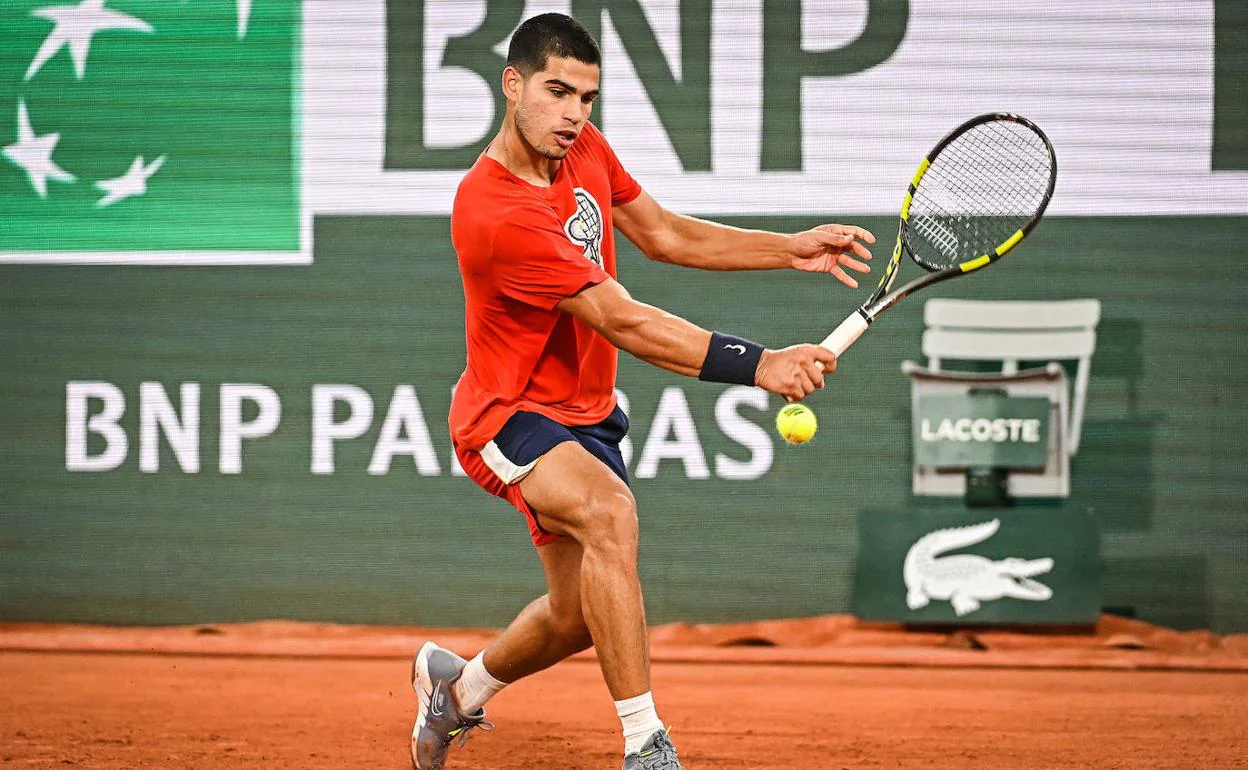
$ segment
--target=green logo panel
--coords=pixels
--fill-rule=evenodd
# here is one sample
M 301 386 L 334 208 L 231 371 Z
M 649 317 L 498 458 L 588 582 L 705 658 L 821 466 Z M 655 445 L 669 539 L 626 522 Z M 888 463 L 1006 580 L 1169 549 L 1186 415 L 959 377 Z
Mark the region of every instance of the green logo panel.
M 863 620 L 925 623 L 995 624 L 1000 623 L 1095 623 L 1101 610 L 1099 536 L 1094 518 L 1086 512 L 1068 508 L 1018 511 L 1007 509 L 919 509 L 863 510 L 858 517 L 858 552 L 853 601 L 855 615 Z
M 913 439 L 915 450 L 915 464 L 924 467 L 953 468 L 983 467 L 1040 468 L 1046 466 L 1051 402 L 1044 397 L 1011 397 L 995 392 L 972 392 L 964 396 L 927 396 L 916 401 L 913 425 Z
M 0 10 L 5 36 L 0 62 L 0 259 L 20 254 L 59 254 L 70 260 L 74 252 L 116 252 L 295 251 L 301 248 L 297 110 L 299 4 L 212 0 L 189 3 L 90 0 L 58 5 L 45 1 L 6 3 Z

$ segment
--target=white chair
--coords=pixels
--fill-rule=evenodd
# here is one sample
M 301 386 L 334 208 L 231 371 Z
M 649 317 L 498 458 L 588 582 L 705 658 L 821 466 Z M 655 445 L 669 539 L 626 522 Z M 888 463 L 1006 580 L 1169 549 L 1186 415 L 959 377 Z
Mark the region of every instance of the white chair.
M 1048 465 L 1042 470 L 1015 470 L 1008 475 L 1008 491 L 1012 497 L 1065 497 L 1069 495 L 1069 462 L 1079 445 L 1100 310 L 1100 300 L 1088 299 L 1057 301 L 1000 301 L 932 299 L 925 304 L 922 350 L 927 359 L 927 367 L 906 360 L 901 369 L 912 378 L 912 407 L 925 395 L 963 395 L 976 388 L 993 388 L 1018 397 L 1043 395 L 1052 401 Z M 914 466 L 913 488 L 916 495 L 959 496 L 966 493 L 965 471 Z M 949 367 L 950 362 L 985 362 L 1000 362 L 1000 372 L 960 371 Z M 1063 362 L 1074 362 L 1073 386 Z M 1038 367 L 1020 370 L 1021 363 L 1037 363 Z

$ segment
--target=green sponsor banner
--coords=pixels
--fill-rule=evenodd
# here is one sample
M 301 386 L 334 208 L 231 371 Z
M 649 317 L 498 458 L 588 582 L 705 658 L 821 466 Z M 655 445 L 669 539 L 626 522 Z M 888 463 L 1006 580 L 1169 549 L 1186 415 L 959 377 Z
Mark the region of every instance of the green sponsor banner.
M 304 248 L 298 170 L 297 86 L 300 4 L 210 0 L 187 3 L 85 0 L 75 5 L 40 2 L 6 2 L 0 10 L 0 25 L 5 31 L 0 66 L 0 261 L 170 261 L 273 261 L 276 254 L 296 254 Z
M 1020 468 L 1043 468 L 1047 460 L 1051 402 L 1045 397 L 1011 397 L 999 392 L 972 392 L 965 395 L 920 397 L 916 400 L 913 423 L 914 461 L 918 466 L 945 468 L 991 467 Z
M 1092 515 L 1072 509 L 901 509 L 861 511 L 858 516 L 858 552 L 853 601 L 854 613 L 860 620 L 963 624 L 1095 623 L 1101 609 L 1099 534 Z
M 446 422 L 452 389 L 465 364 L 463 296 L 446 217 L 317 217 L 314 263 L 294 269 L 248 266 L 131 268 L 108 265 L 0 265 L 0 619 L 168 624 L 282 617 L 378 624 L 503 625 L 545 588 L 541 567 L 515 509 L 480 490 L 454 466 Z M 1248 631 L 1248 517 L 1245 512 L 1248 370 L 1231 351 L 1248 347 L 1248 327 L 1226 321 L 1242 315 L 1239 250 L 1247 235 L 1242 217 L 1081 219 L 1054 217 L 1028 239 L 1026 257 L 932 291 L 940 297 L 1045 300 L 1083 279 L 1087 264 L 1065 258 L 1084 243 L 1107 244 L 1097 265 L 1117 278 L 1094 292 L 1104 304 L 1080 449 L 1071 466 L 1071 496 L 1060 508 L 1020 506 L 1001 515 L 1033 517 L 1026 548 L 996 549 L 1014 527 L 1007 517 L 992 537 L 956 553 L 1055 559 L 1053 571 L 1033 578 L 1055 589 L 1068 562 L 1048 548 L 1094 517 L 1104 559 L 1103 604 L 1161 624 L 1229 633 Z M 807 446 L 788 446 L 772 423 L 783 401 L 755 389 L 701 383 L 620 355 L 620 382 L 632 423 L 626 452 L 641 525 L 640 567 L 650 621 L 712 622 L 850 612 L 857 580 L 876 573 L 906 611 L 901 570 L 906 541 L 889 566 L 856 557 L 859 531 L 885 522 L 859 519 L 859 510 L 903 512 L 922 505 L 963 513 L 958 527 L 998 518 L 997 508 L 970 515 L 958 504 L 917 501 L 911 496 L 911 384 L 898 365 L 920 354 L 924 296 L 901 302 L 847 353 L 826 387 L 805 401 L 819 415 L 820 431 Z M 620 240 L 620 279 L 635 297 L 708 327 L 736 330 L 773 348 L 823 337 L 862 297 L 824 277 L 789 271 L 730 273 L 686 270 L 646 260 Z M 1181 282 L 1164 282 L 1172 255 L 1151 247 L 1168 238 L 1203 244 L 1203 268 Z M 730 224 L 792 233 L 824 218 L 740 218 Z M 881 234 L 897 222 L 882 217 L 850 220 Z M 952 612 L 948 600 L 933 600 L 920 613 Z M 1022 599 L 983 603 L 975 618 Z

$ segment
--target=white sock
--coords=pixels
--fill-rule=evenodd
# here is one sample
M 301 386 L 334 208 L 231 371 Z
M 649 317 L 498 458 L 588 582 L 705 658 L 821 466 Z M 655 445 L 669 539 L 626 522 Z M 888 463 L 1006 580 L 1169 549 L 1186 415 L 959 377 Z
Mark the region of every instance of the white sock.
M 625 756 L 639 752 L 646 742 L 655 732 L 664 728 L 662 721 L 658 718 L 651 691 L 638 696 L 615 702 L 617 714 L 620 718 L 625 741 Z
M 475 714 L 491 698 L 505 687 L 506 683 L 499 681 L 488 672 L 483 664 L 483 651 L 468 662 L 461 675 L 452 686 L 452 693 L 462 715 Z

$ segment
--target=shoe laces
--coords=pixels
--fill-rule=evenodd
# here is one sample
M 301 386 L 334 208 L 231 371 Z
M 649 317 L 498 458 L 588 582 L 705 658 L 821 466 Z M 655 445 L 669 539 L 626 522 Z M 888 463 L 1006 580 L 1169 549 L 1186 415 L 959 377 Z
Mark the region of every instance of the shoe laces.
M 638 754 L 639 760 L 643 770 L 683 770 L 679 760 L 677 752 L 674 746 L 667 737 L 669 730 L 665 729 L 661 738 L 655 741 L 653 748 L 647 751 L 643 751 Z
M 457 727 L 448 733 L 448 738 L 453 739 L 455 744 L 456 748 L 462 748 L 468 741 L 472 735 L 471 731 L 475 728 L 483 732 L 491 732 L 494 728 L 493 723 L 480 718 L 478 719 L 466 719 Z

